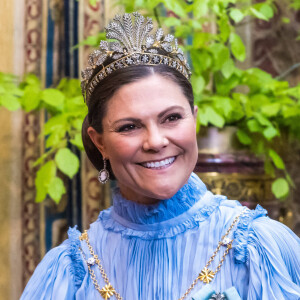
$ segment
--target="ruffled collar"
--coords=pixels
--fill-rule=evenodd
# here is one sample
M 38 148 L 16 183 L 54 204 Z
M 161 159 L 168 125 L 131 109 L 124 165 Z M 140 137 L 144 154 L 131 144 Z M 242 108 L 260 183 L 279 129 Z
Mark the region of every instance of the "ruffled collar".
M 113 192 L 113 210 L 116 215 L 132 223 L 141 224 L 153 224 L 171 219 L 178 216 L 187 211 L 197 202 L 203 197 L 207 190 L 205 185 L 196 174 L 192 173 L 187 183 L 170 199 L 162 200 L 155 204 L 149 205 L 142 204 L 125 199 L 121 194 L 119 188 L 115 188 Z
M 113 207 L 101 212 L 98 219 L 102 224 L 105 229 L 120 233 L 125 236 L 133 237 L 133 236 L 145 239 L 156 239 L 170 237 L 174 236 L 198 225 L 198 223 L 208 218 L 222 200 L 227 198 L 223 196 L 217 196 L 208 191 L 206 187 L 196 174 L 192 173 L 188 181 L 172 198 L 161 201 L 153 205 L 144 205 L 123 198 L 119 190 L 115 189 L 113 192 Z

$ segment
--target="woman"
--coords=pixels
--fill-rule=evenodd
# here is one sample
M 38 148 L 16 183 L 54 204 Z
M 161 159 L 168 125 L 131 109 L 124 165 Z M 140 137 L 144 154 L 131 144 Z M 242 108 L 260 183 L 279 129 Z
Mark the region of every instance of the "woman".
M 145 20 L 140 14 L 134 13 L 115 18 L 106 29 L 108 37 L 120 41 L 110 44 L 102 42 L 99 49 L 90 56 L 90 66 L 83 73 L 82 87 L 89 111 L 83 125 L 83 138 L 86 152 L 99 172 L 99 179 L 103 184 L 110 178 L 117 179 L 118 187 L 113 192 L 113 207 L 100 213 L 98 220 L 83 235 L 75 229 L 69 229 L 69 239 L 49 252 L 37 268 L 20 299 L 130 299 L 150 300 L 199 299 L 267 299 L 300 299 L 300 240 L 285 226 L 266 217 L 267 212 L 259 206 L 253 211 L 243 207 L 237 202 L 210 193 L 198 177 L 192 173 L 197 159 L 196 126 L 197 107 L 193 107 L 193 92 L 188 79 L 190 74 L 188 65 L 177 46 L 172 46 L 172 35 L 163 36 L 161 28 L 157 31 L 155 37 L 150 35 L 153 26 L 150 19 Z

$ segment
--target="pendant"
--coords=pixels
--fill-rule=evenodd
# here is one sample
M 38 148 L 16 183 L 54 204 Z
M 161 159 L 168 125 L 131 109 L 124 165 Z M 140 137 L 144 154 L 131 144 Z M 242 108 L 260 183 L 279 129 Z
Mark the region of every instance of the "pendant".
M 213 295 L 212 294 L 211 298 L 208 299 L 210 300 L 228 300 L 226 296 L 224 294 L 218 293 Z
M 115 294 L 115 291 L 112 285 L 110 284 L 106 285 L 100 290 L 100 292 L 101 296 L 106 300 L 108 299 Z
M 213 280 L 215 274 L 214 272 L 210 270 L 205 267 L 201 272 L 198 277 L 202 282 L 203 280 L 203 282 L 208 284 L 209 283 Z
M 98 179 L 100 183 L 105 184 L 109 179 L 109 173 L 106 169 L 102 169 L 99 173 L 98 175 Z

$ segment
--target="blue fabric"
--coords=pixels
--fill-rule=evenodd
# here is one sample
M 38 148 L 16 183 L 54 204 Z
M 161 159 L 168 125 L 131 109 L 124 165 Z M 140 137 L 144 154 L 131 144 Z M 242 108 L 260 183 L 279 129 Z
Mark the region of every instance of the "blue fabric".
M 143 205 L 124 199 L 116 188 L 113 197 L 114 203 L 113 207 L 100 213 L 98 220 L 92 224 L 88 232 L 91 244 L 101 260 L 112 284 L 125 300 L 137 299 L 142 300 L 174 300 L 180 298 L 206 264 L 235 217 L 244 208 L 236 201 L 228 200 L 223 196 L 217 196 L 210 193 L 196 175 L 192 174 L 187 184 L 173 197 L 150 206 Z M 230 251 L 221 268 L 209 286 L 217 292 L 223 292 L 234 286 L 241 299 L 260 300 L 300 300 L 300 242 L 298 237 L 284 225 L 268 218 L 264 209 L 258 206 L 256 210 L 248 210 L 240 220 L 235 231 L 230 234 L 234 241 L 234 249 Z M 68 300 L 73 299 L 80 300 L 101 299 L 92 282 L 85 263 L 78 249 L 80 244 L 86 256 L 90 257 L 86 244 L 79 241 L 79 232 L 75 229 L 69 229 L 69 239 L 60 246 L 50 251 L 40 263 L 22 295 L 21 300 L 34 300 L 51 299 Z M 200 281 L 187 299 L 192 299 L 205 285 Z M 218 254 L 210 267 L 214 270 L 223 254 L 225 247 Z M 96 266 L 93 266 L 100 286 L 105 284 Z
M 238 293 L 234 287 L 232 287 L 230 288 L 223 292 L 225 293 L 222 293 L 226 296 L 227 300 L 241 300 L 241 299 Z

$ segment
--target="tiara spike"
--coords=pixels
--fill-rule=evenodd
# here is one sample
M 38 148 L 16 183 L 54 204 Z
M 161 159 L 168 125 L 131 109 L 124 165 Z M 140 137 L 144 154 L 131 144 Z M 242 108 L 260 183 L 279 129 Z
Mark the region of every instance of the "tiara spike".
M 123 18 L 124 24 L 124 29 L 127 36 L 131 44 L 131 48 L 134 50 L 136 47 L 134 38 L 133 33 L 133 28 L 132 19 L 130 14 L 124 14 Z
M 106 32 L 107 32 L 106 37 L 109 39 L 114 39 L 118 40 L 124 44 L 127 49 L 128 49 L 131 47 L 130 42 L 122 25 L 121 22 L 116 20 L 115 22 L 111 22 L 108 26 L 109 27 L 105 28 Z
M 151 18 L 147 17 L 147 21 L 142 29 L 142 31 L 139 41 L 139 47 L 137 48 L 141 48 L 142 44 L 142 43 L 144 40 L 149 34 L 152 31 L 153 27 L 153 23 Z
M 141 51 L 141 45 L 139 44 L 140 40 L 140 38 L 143 22 L 144 24 L 145 18 L 143 16 L 136 12 L 132 14 L 135 16 L 134 30 L 135 34 L 135 45 L 138 51 Z
M 105 29 L 107 39 L 113 39 L 116 41 L 101 41 L 98 50 L 93 51 L 89 57 L 89 65 L 86 69 L 82 71 L 82 82 L 81 86 L 85 101 L 88 103 L 91 95 L 101 81 L 115 71 L 124 68 L 130 67 L 136 65 L 147 65 L 151 66 L 160 65 L 164 65 L 173 68 L 184 76 L 189 79 L 191 74 L 189 66 L 183 54 L 183 52 L 178 46 L 178 41 L 170 34 L 164 35 L 163 28 L 158 28 L 153 36 L 151 33 L 154 26 L 151 18 L 145 18 L 137 12 L 130 14 L 127 13 L 122 16 L 116 15 L 113 20 Z M 97 72 L 94 72 L 95 68 L 102 65 Z M 108 58 L 113 60 L 109 63 L 105 63 Z M 174 47 L 172 43 L 174 41 Z
M 158 28 L 156 32 L 156 41 L 159 42 L 162 38 L 164 34 L 164 33 L 162 28 Z

